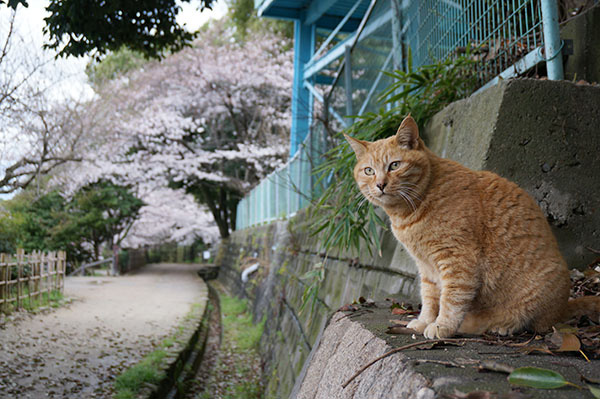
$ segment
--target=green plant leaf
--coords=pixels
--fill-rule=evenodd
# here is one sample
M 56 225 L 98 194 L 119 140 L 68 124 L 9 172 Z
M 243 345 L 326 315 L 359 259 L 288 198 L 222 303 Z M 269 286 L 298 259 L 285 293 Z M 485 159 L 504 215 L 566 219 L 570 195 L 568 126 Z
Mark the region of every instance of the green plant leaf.
M 588 388 L 594 397 L 595 398 L 600 399 L 600 389 L 598 388 L 592 387 L 594 386 L 587 385 Z
M 508 379 L 510 383 L 515 385 L 543 389 L 554 389 L 562 387 L 566 385 L 575 385 L 565 380 L 562 375 L 552 370 L 533 367 L 524 367 L 515 369 L 509 376 Z

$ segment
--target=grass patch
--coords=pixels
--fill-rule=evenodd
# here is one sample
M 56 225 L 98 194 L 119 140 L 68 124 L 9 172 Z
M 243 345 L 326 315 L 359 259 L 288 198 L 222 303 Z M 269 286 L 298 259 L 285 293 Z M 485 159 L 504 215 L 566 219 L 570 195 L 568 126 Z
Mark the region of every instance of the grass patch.
M 58 290 L 54 290 L 49 292 L 43 292 L 40 296 L 36 296 L 31 298 L 27 297 L 24 298 L 21 305 L 23 309 L 30 312 L 42 307 L 49 307 L 56 308 L 60 307 L 62 302 L 64 299 L 64 295 Z M 7 306 L 6 311 L 7 314 L 13 312 L 16 306 L 16 302 L 12 302 Z M 27 295 L 28 291 L 28 287 L 23 287 L 24 289 L 23 295 Z
M 252 316 L 247 307 L 247 302 L 243 300 L 225 295 L 220 295 L 222 316 L 222 320 L 224 332 L 231 343 L 234 343 L 236 348 L 243 350 L 257 349 L 261 337 L 263 332 L 264 320 L 256 325 L 252 325 Z
M 138 393 L 145 384 L 158 384 L 165 374 L 160 371 L 164 359 L 167 354 L 164 350 L 157 350 L 152 352 L 142 359 L 142 361 L 127 370 L 118 377 L 115 382 L 115 391 L 116 389 L 115 399 L 134 399 Z
M 157 385 L 165 376 L 163 370 L 165 365 L 167 354 L 166 350 L 177 344 L 183 344 L 182 336 L 185 330 L 184 326 L 181 325 L 176 328 L 174 333 L 170 336 L 161 341 L 156 350 L 143 357 L 141 361 L 128 369 L 116 378 L 114 386 L 115 390 L 114 399 L 135 399 L 143 388 L 148 384 Z M 194 303 L 191 308 L 184 318 L 182 323 L 184 324 L 193 318 L 202 304 Z

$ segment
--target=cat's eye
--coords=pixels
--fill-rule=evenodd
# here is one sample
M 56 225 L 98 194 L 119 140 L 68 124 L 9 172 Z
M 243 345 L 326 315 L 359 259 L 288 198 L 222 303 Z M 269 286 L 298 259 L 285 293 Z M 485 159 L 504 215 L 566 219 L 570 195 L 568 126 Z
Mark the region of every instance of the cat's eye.
M 370 176 L 375 174 L 375 171 L 370 167 L 366 167 L 364 170 L 364 172 L 365 174 Z
M 400 163 L 399 161 L 395 161 L 391 163 L 390 162 L 389 169 L 391 171 L 399 169 Z

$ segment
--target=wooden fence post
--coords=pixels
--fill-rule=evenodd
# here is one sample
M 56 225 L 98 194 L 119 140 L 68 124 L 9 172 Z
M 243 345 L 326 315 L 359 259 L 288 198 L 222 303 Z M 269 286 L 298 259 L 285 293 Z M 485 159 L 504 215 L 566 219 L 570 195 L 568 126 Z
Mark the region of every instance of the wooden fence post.
M 36 298 L 39 303 L 42 299 L 41 284 L 41 270 L 40 251 L 34 251 L 32 255 L 32 263 L 34 270 L 33 276 L 34 280 L 34 285 L 36 294 Z
M 27 290 L 27 294 L 28 304 L 31 309 L 33 307 L 32 300 L 32 278 L 31 280 L 32 274 L 32 267 L 33 265 L 31 261 L 31 254 L 24 254 L 24 265 L 28 265 L 29 267 L 29 273 L 24 277 L 26 277 L 25 282 L 28 289 Z
M 49 254 L 46 253 L 42 253 L 41 256 L 42 261 L 43 269 L 45 269 L 45 285 L 43 290 L 47 295 L 49 292 L 49 287 L 51 282 L 50 279 L 49 257 Z
M 17 309 L 21 309 L 23 307 L 22 300 L 22 291 L 23 287 L 22 285 L 23 269 L 24 253 L 24 249 L 20 248 L 17 251 Z
M 57 262 L 56 257 L 56 253 L 57 252 L 53 251 L 48 254 L 49 256 L 49 274 L 51 275 L 50 280 L 50 284 L 48 293 L 50 294 L 52 290 L 54 290 L 56 286 L 56 274 L 57 276 L 56 269 L 57 271 L 56 264 Z
M 64 290 L 64 281 L 66 273 L 66 252 L 64 251 L 59 251 L 60 269 L 60 278 L 59 285 L 58 287 L 61 292 Z
M 7 263 L 6 258 L 6 254 L 2 253 L 0 255 L 0 282 L 2 285 L 0 288 L 0 296 L 2 299 L 2 305 L 1 310 L 6 313 L 8 306 L 7 307 L 8 294 L 8 280 L 6 271 L 8 267 L 6 264 Z

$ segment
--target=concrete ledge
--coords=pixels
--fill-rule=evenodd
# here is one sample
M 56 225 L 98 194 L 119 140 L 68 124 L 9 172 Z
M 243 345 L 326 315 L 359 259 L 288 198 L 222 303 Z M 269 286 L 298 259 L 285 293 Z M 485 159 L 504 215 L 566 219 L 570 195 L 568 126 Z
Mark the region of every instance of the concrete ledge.
M 410 367 L 407 357 L 402 355 L 388 357 L 368 368 L 363 374 L 344 389 L 342 385 L 364 364 L 390 350 L 391 346 L 358 323 L 351 320 L 342 313 L 336 313 L 331 320 L 309 362 L 303 379 L 301 375 L 291 397 L 297 399 L 374 398 L 433 398 L 434 394 L 427 379 Z
M 481 372 L 473 365 L 487 360 L 519 367 L 531 366 L 551 369 L 562 374 L 569 381 L 580 384 L 580 373 L 590 379 L 600 380 L 600 360 L 585 361 L 579 354 L 555 356 L 519 353 L 516 348 L 470 342 L 460 346 L 447 346 L 430 349 L 409 349 L 389 356 L 369 367 L 346 387 L 342 387 L 360 368 L 391 349 L 423 340 L 422 336 L 385 334 L 391 319 L 400 318 L 391 314 L 389 303 L 383 303 L 364 311 L 346 314 L 339 312 L 334 315 L 312 352 L 305 368 L 297 380 L 291 398 L 296 399 L 432 398 L 454 393 L 455 389 L 467 393 L 479 390 L 507 394 L 516 389 L 507 382 L 507 374 L 496 372 Z M 517 389 L 529 398 L 555 398 L 592 397 L 590 393 L 572 387 L 551 390 Z M 446 367 L 450 362 L 462 363 L 465 367 Z

